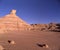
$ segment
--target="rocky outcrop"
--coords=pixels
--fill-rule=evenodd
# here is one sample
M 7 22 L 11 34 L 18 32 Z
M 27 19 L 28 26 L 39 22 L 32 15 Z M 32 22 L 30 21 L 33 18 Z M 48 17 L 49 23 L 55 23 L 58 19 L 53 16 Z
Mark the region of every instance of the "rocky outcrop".
M 30 25 L 34 28 L 31 30 L 41 30 L 39 31 L 47 30 L 48 26 L 47 24 L 32 24 Z
M 60 23 L 50 23 L 49 26 L 48 30 L 49 29 L 51 31 L 60 32 Z
M 58 23 L 50 23 L 48 24 L 32 24 L 30 25 L 34 28 L 31 30 L 35 30 L 44 31 L 51 31 L 60 32 L 60 24 Z
M 13 10 L 10 12 L 11 13 L 1 18 L 0 19 L 0 32 L 4 32 L 17 31 L 26 30 L 30 30 L 31 26 L 24 21 L 16 15 L 16 10 Z

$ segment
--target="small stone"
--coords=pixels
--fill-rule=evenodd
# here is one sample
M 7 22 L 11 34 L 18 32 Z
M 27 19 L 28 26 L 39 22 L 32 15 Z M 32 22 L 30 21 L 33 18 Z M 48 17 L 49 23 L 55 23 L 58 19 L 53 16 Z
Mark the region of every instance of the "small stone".
M 13 45 L 16 44 L 15 41 L 12 40 L 8 40 L 8 43 L 13 44 Z
M 50 47 L 46 44 L 36 44 L 40 47 L 44 48 L 48 48 Z
M 0 50 L 4 50 L 5 49 L 1 44 L 0 46 Z

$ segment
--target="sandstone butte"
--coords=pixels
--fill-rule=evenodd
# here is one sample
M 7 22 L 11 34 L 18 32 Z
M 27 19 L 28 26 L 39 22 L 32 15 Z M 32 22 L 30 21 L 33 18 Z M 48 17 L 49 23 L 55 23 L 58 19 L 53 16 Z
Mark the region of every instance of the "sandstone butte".
M 28 30 L 30 30 L 32 27 L 27 23 L 20 18 L 16 15 L 16 10 L 12 10 L 10 13 L 10 14 L 3 16 L 5 17 L 0 18 L 0 33 L 4 33 L 14 31 L 15 31 Z

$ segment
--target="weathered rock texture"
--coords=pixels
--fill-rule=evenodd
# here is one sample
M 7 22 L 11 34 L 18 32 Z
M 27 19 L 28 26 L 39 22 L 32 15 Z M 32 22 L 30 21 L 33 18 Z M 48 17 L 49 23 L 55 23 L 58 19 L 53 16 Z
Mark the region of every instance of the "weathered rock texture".
M 13 10 L 10 12 L 11 13 L 1 18 L 0 19 L 0 32 L 2 33 L 12 31 L 19 31 L 24 30 L 28 30 L 32 27 L 30 25 L 25 22 L 20 18 L 17 16 L 16 15 L 16 10 Z
M 11 13 L 1 18 L 0 19 L 0 33 L 4 33 L 14 31 L 22 31 L 31 30 L 35 30 L 38 31 L 36 30 L 41 31 L 56 31 L 60 32 L 60 23 L 55 23 L 43 24 L 29 24 L 31 25 L 28 24 L 16 15 L 16 10 L 13 10 L 10 12 Z
M 47 24 L 32 24 L 30 25 L 34 28 L 32 29 L 30 30 L 34 30 L 45 31 L 55 31 L 60 32 L 60 23 L 51 23 Z

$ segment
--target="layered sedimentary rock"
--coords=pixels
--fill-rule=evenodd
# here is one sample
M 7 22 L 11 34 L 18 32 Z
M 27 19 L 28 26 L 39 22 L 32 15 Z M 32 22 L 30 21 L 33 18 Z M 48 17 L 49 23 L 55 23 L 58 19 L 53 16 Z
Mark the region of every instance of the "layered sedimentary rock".
M 4 32 L 15 31 L 28 30 L 32 27 L 31 26 L 25 22 L 20 18 L 17 16 L 16 15 L 16 10 L 13 10 L 10 12 L 11 13 L 1 18 L 0 19 L 0 32 Z

